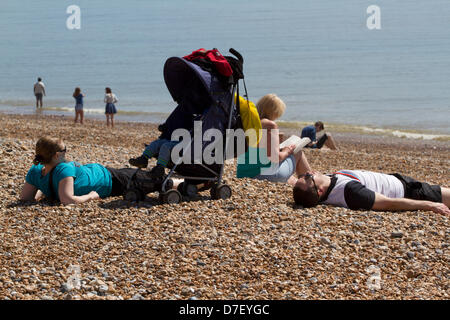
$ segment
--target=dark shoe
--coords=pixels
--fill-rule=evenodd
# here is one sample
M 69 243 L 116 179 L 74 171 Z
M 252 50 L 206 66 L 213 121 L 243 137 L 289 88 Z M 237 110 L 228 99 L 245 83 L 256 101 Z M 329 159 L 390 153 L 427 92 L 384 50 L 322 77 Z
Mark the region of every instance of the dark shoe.
M 134 158 L 129 159 L 129 164 L 136 167 L 143 168 L 147 168 L 148 164 L 148 160 L 145 156 L 141 155 L 140 157 Z
M 148 172 L 148 176 L 151 178 L 155 179 L 156 178 L 162 178 L 165 174 L 165 167 L 161 165 L 157 164 L 153 169 L 152 167 L 152 170 Z

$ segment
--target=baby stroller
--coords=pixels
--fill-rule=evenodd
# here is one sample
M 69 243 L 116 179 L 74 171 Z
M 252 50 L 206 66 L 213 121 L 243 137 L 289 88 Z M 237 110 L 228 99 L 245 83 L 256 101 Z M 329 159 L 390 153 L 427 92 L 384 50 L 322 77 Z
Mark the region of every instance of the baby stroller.
M 193 138 L 194 120 L 202 121 L 202 137 L 206 130 L 212 128 L 220 130 L 224 142 L 224 158 L 221 163 L 207 164 L 194 162 L 194 148 L 191 148 L 192 154 L 190 164 L 182 163 L 173 163 L 169 164 L 170 172 L 159 182 L 150 181 L 146 184 L 154 185 L 154 191 L 159 191 L 159 202 L 164 203 L 180 203 L 184 197 L 191 197 L 197 194 L 199 190 L 205 190 L 210 189 L 211 199 L 226 199 L 231 197 L 232 192 L 230 187 L 222 181 L 225 162 L 225 156 L 229 142 L 226 135 L 226 129 L 243 129 L 240 113 L 239 99 L 234 99 L 235 95 L 239 98 L 239 80 L 244 78 L 243 73 L 243 58 L 237 51 L 231 48 L 229 51 L 238 59 L 230 56 L 226 57 L 232 70 L 232 75 L 227 77 L 210 66 L 204 66 L 202 61 L 192 61 L 179 57 L 172 57 L 167 60 L 164 67 L 164 80 L 173 99 L 178 105 L 168 118 L 161 128 L 163 132 L 160 138 L 171 140 L 172 131 L 180 128 L 189 129 Z M 143 200 L 145 195 L 141 188 L 136 187 L 125 190 L 124 199 L 131 201 Z M 176 173 L 185 180 L 174 191 L 172 177 Z M 213 141 L 202 141 L 202 152 Z M 238 156 L 235 147 L 234 157 Z M 244 81 L 245 92 L 247 97 L 247 92 Z

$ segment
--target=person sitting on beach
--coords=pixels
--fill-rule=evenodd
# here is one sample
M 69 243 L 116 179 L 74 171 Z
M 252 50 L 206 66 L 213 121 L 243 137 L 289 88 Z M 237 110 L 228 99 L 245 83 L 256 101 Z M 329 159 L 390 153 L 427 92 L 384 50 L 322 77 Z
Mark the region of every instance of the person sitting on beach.
M 245 178 L 245 177 L 276 182 L 285 182 L 293 186 L 297 180 L 293 175 L 295 172 L 299 173 L 309 169 L 309 165 L 303 152 L 301 151 L 294 154 L 295 145 L 288 146 L 280 150 L 279 149 L 280 140 L 278 127 L 275 121 L 284 113 L 286 106 L 284 102 L 275 94 L 267 94 L 260 99 L 256 105 L 261 121 L 261 126 L 267 133 L 261 140 L 255 151 L 250 146 L 247 152 L 238 158 L 237 173 L 237 178 Z M 278 165 L 276 171 L 268 174 L 264 174 L 263 169 L 271 167 L 272 162 Z M 251 163 L 250 158 L 251 153 L 257 155 L 256 163 Z M 271 149 L 275 150 L 275 154 L 271 154 Z
M 83 108 L 83 99 L 85 96 L 85 95 L 81 93 L 81 89 L 78 87 L 76 87 L 74 92 L 73 95 L 74 99 L 76 100 L 75 111 L 75 118 L 74 122 L 77 123 L 78 119 L 79 116 L 80 118 L 80 124 L 83 124 L 84 113 Z
M 308 126 L 303 128 L 301 134 L 301 138 L 307 137 L 311 139 L 311 143 L 310 143 L 305 147 L 321 149 L 324 145 L 333 150 L 337 150 L 337 147 L 333 137 L 328 133 L 324 133 L 317 141 L 316 134 L 325 129 L 324 128 L 324 124 L 321 121 L 317 121 L 314 125 Z
M 123 195 L 129 184 L 133 187 L 139 187 L 145 194 L 155 191 L 152 189 L 146 189 L 145 181 L 149 181 L 144 171 L 137 172 L 132 168 L 124 168 L 118 169 L 106 167 L 100 164 L 95 163 L 83 165 L 76 162 L 68 162 L 64 159 L 68 148 L 61 139 L 45 136 L 39 139 L 36 144 L 34 164 L 29 170 L 26 176 L 26 181 L 21 192 L 20 199 L 24 201 L 38 200 L 44 195 L 50 199 L 58 200 L 65 205 L 75 203 L 81 203 L 100 198 L 105 198 L 111 196 L 119 196 Z
M 293 189 L 293 196 L 296 204 L 308 208 L 321 204 L 326 204 L 353 209 L 389 211 L 416 210 L 429 210 L 441 214 L 450 215 L 450 189 L 417 181 L 410 177 L 399 174 L 387 174 L 375 172 L 358 170 L 342 170 L 326 175 L 311 171 L 306 171 L 300 176 Z
M 108 128 L 111 122 L 111 128 L 114 128 L 114 114 L 117 113 L 117 108 L 116 110 L 115 103 L 119 101 L 118 100 L 115 94 L 113 94 L 111 88 L 107 87 L 105 89 L 105 94 L 104 101 L 106 104 L 105 109 L 105 113 L 107 122 L 107 126 Z
M 47 95 L 46 94 L 45 90 L 45 86 L 40 77 L 36 80 L 38 80 L 38 82 L 34 84 L 34 86 L 33 91 L 36 98 L 36 108 L 39 108 L 39 104 L 42 109 L 43 105 L 43 96 Z

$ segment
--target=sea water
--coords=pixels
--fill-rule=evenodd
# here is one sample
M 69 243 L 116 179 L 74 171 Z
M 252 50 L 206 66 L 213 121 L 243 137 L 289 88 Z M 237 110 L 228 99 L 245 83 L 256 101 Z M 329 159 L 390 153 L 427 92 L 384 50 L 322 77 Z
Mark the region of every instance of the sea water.
M 307 123 L 318 120 L 343 126 L 361 126 L 375 130 L 384 129 L 450 135 L 450 2 L 446 0 L 341 0 L 322 0 L 318 1 L 296 0 L 219 1 L 213 0 L 131 0 L 127 1 L 85 0 L 26 0 L 14 1 L 0 0 L 0 111 L 23 113 L 36 112 L 32 89 L 37 77 L 42 77 L 47 91 L 44 113 L 72 114 L 75 102 L 71 94 L 78 85 L 85 94 L 84 107 L 88 116 L 104 114 L 104 88 L 109 86 L 118 97 L 119 119 L 155 122 L 161 122 L 175 106 L 164 82 L 163 65 L 170 56 L 183 56 L 199 48 L 217 48 L 225 55 L 232 46 L 244 55 L 245 78 L 250 100 L 255 102 L 266 93 L 277 93 L 286 103 L 287 109 L 281 120 L 292 122 Z M 372 5 L 380 7 L 380 29 L 370 30 L 367 25 L 367 8 Z M 65 11 L 72 5 L 80 7 L 80 29 L 69 29 L 66 24 L 71 15 Z

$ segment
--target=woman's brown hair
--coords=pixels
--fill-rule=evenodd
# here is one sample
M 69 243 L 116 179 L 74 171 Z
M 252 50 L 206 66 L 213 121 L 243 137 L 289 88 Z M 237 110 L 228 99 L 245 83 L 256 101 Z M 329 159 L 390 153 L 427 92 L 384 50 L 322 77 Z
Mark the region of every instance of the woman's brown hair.
M 78 87 L 76 87 L 74 92 L 73 95 L 74 99 L 75 98 L 81 93 L 81 89 Z
M 107 87 L 105 89 L 106 93 L 112 93 L 111 88 Z
M 57 152 L 61 151 L 63 143 L 60 138 L 55 138 L 48 136 L 43 136 L 37 141 L 35 149 L 35 157 L 33 162 L 36 166 L 38 163 L 47 164 L 51 162 L 53 157 Z

